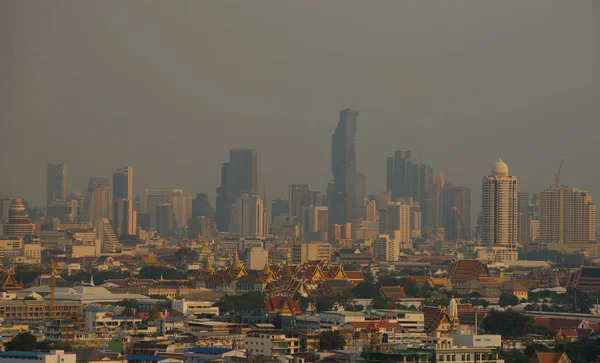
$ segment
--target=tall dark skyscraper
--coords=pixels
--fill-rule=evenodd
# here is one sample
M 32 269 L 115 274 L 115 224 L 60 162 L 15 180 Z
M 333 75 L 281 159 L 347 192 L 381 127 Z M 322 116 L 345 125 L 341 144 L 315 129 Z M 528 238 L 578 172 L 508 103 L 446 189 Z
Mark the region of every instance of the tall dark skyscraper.
M 471 189 L 468 187 L 457 186 L 450 182 L 446 182 L 441 192 L 440 203 L 440 222 L 441 226 L 445 228 L 447 233 L 452 230 L 456 230 L 457 217 L 460 215 L 461 220 L 464 227 L 460 238 L 469 239 L 471 232 L 471 225 L 470 221 L 471 211 Z
M 215 217 L 215 213 L 210 203 L 209 196 L 205 193 L 198 193 L 192 201 L 192 218 L 203 216 L 212 219 Z
M 334 179 L 334 186 L 333 190 L 335 197 L 328 196 L 330 204 L 330 223 L 339 224 L 351 221 L 354 208 L 354 201 L 356 194 L 356 149 L 355 140 L 357 128 L 358 111 L 349 109 L 341 110 L 338 124 L 332 138 L 332 171 Z M 348 219 L 348 211 L 350 211 L 350 219 Z
M 399 198 L 412 196 L 409 193 L 409 188 L 411 177 L 411 152 L 408 150 L 396 150 L 393 156 L 387 158 L 386 167 L 387 165 L 387 191 L 391 192 L 393 201 Z
M 125 166 L 118 169 L 113 174 L 113 196 L 114 200 L 125 199 L 129 200 L 133 200 L 132 187 L 132 166 Z
M 292 217 L 296 217 L 300 218 L 302 216 L 302 212 L 304 208 L 310 206 L 312 203 L 309 187 L 307 184 L 291 184 L 289 187 L 289 207 L 288 216 Z
M 65 200 L 67 195 L 67 168 L 66 164 L 47 164 L 47 205 L 49 205 L 52 201 L 57 200 Z
M 230 151 L 229 161 L 223 164 L 221 172 L 221 184 L 217 189 L 216 217 L 217 227 L 218 231 L 228 231 L 231 220 L 232 206 L 242 194 L 254 194 L 258 193 L 258 188 L 257 151 L 253 149 L 235 149 Z

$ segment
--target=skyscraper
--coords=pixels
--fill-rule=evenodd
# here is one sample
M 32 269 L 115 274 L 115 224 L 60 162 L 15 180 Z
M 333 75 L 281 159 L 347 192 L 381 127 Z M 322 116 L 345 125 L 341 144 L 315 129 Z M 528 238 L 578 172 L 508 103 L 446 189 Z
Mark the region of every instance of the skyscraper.
M 262 198 L 259 194 L 242 194 L 237 200 L 234 208 L 231 233 L 237 236 L 248 237 L 264 237 L 266 234 L 266 217 L 264 205 Z
M 530 214 L 529 193 L 526 191 L 519 191 L 518 194 L 518 213 L 521 214 Z
M 492 247 L 497 261 L 513 261 L 518 259 L 517 251 L 518 219 L 518 188 L 517 177 L 509 175 L 507 164 L 500 159 L 493 166 L 491 175 L 485 176 L 482 182 L 482 203 L 481 226 L 481 237 L 483 244 Z
M 150 224 L 150 229 L 158 230 L 157 217 L 157 207 L 161 204 L 169 202 L 170 197 L 173 193 L 173 189 L 163 188 L 146 188 L 146 199 L 145 203 L 146 207 L 146 212 L 148 216 Z
M 288 216 L 289 210 L 289 200 L 285 199 L 277 198 L 272 202 L 271 207 L 271 223 L 276 217 L 283 216 Z
M 457 237 L 456 233 L 450 231 L 456 228 L 459 215 L 462 220 L 462 230 L 460 234 L 460 239 L 469 239 L 471 226 L 470 218 L 471 212 L 471 189 L 468 187 L 456 186 L 451 182 L 447 182 L 441 190 L 440 205 L 440 226 L 446 229 L 446 236 L 452 236 Z
M 168 200 L 173 207 L 174 219 L 174 229 L 178 230 L 183 228 L 187 225 L 188 221 L 191 217 L 192 213 L 192 197 L 184 194 L 181 189 L 175 189 L 169 197 Z
M 121 225 L 120 228 L 113 226 L 117 231 L 117 235 L 133 235 L 136 233 L 136 229 L 133 206 L 132 180 L 133 174 L 132 166 L 125 166 L 116 170 L 113 174 L 113 197 L 116 202 L 122 199 L 128 200 L 126 204 L 122 202 L 119 206 L 127 207 L 128 208 L 122 212 L 126 214 L 120 221 L 125 224 Z
M 433 204 L 433 222 L 432 226 L 434 231 L 435 231 L 442 226 L 443 217 L 442 216 L 442 190 L 445 184 L 444 175 L 442 172 L 437 172 L 434 179 Z
M 112 189 L 109 184 L 109 179 L 106 177 L 90 177 L 89 180 L 84 201 L 84 215 L 86 220 L 94 222 L 94 221 L 105 218 L 111 221 L 113 218 L 113 194 Z
M 300 218 L 302 216 L 302 212 L 305 207 L 312 205 L 312 201 L 308 184 L 291 184 L 289 187 L 289 210 L 288 215 L 291 217 L 296 217 Z
M 67 168 L 66 164 L 47 164 L 47 179 L 46 183 L 47 195 L 47 205 L 49 205 L 52 201 L 57 200 L 65 200 L 67 193 Z
M 382 234 L 389 235 L 393 239 L 406 243 L 410 241 L 411 227 L 410 221 L 411 207 L 409 204 L 398 202 L 390 202 L 385 210 L 380 210 L 379 221 L 379 233 Z
M 356 148 L 355 141 L 357 126 L 358 111 L 349 109 L 341 110 L 338 124 L 332 138 L 332 171 L 334 179 L 334 186 L 333 188 L 334 196 L 328 195 L 330 206 L 330 218 L 334 224 L 339 224 L 351 221 L 353 215 L 356 192 Z M 348 217 L 347 210 L 351 211 Z
M 173 234 L 175 230 L 175 214 L 173 210 L 173 205 L 169 203 L 160 203 L 156 208 L 156 230 L 160 236 L 165 236 Z
M 560 187 L 556 189 L 548 189 L 539 193 L 539 241 L 543 243 L 587 243 L 595 241 L 596 237 L 596 224 L 595 206 L 592 201 L 592 197 L 588 193 L 577 188 Z
M 211 205 L 208 195 L 204 193 L 198 193 L 192 201 L 192 218 L 203 216 L 214 220 L 215 216 L 215 213 Z
M 229 161 L 223 164 L 221 172 L 221 184 L 217 189 L 216 217 L 217 221 L 217 227 L 219 231 L 228 231 L 232 216 L 232 206 L 243 193 L 254 194 L 258 192 L 258 178 L 257 151 L 253 149 L 235 149 L 230 151 Z
M 308 206 L 303 209 L 302 218 L 301 220 L 303 233 L 326 232 L 328 231 L 328 208 L 323 206 Z
M 113 229 L 117 236 L 128 235 L 136 235 L 136 230 L 137 222 L 136 217 L 137 213 L 131 211 L 132 207 L 131 208 L 132 201 L 124 198 L 122 198 L 114 201 L 113 216 L 113 224 L 112 222 Z
M 387 163 L 387 191 L 391 192 L 392 201 L 402 197 L 410 197 L 409 189 L 411 169 L 411 152 L 408 150 L 396 150 L 393 156 L 386 159 Z

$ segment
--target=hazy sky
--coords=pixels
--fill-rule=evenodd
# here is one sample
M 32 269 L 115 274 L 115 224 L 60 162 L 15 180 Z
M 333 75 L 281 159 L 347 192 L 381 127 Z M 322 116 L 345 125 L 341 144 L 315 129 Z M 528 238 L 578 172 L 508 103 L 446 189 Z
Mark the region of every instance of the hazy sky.
M 323 191 L 331 178 L 330 163 L 331 136 L 341 108 L 352 107 L 360 111 L 357 144 L 358 170 L 366 174 L 369 194 L 385 190 L 385 157 L 404 147 L 453 181 L 473 187 L 473 209 L 479 209 L 481 179 L 499 155 L 504 158 L 523 188 L 532 192 L 551 185 L 561 157 L 565 158 L 564 183 L 589 190 L 600 201 L 600 169 L 598 165 L 600 125 L 600 2 L 590 1 L 234 1 L 5 1 L 0 1 L 0 191 L 11 196 L 22 196 L 36 205 L 44 204 L 46 163 L 68 163 L 69 190 L 82 190 L 89 176 L 110 176 L 119 165 L 130 164 L 134 167 L 134 193 L 142 195 L 145 187 L 183 188 L 186 193 L 207 192 L 213 199 L 220 175 L 220 164 L 226 160 L 230 148 L 257 148 L 259 157 L 259 184 L 268 186 L 268 199 L 285 195 L 288 183 L 309 183 L 311 188 Z

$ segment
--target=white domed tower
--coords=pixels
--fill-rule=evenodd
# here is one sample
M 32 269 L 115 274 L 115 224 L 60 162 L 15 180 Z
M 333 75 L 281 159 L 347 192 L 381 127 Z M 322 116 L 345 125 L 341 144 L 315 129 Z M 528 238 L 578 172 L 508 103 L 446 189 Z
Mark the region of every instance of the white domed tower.
M 509 170 L 507 165 L 500 157 L 497 162 L 493 165 L 491 175 L 485 176 L 482 182 L 482 204 L 481 227 L 481 239 L 483 244 L 493 248 L 496 252 L 496 261 L 515 261 L 518 257 L 516 248 L 517 242 L 518 202 L 518 185 L 516 177 L 509 175 Z
M 459 324 L 458 313 L 458 305 L 456 300 L 453 296 L 449 303 L 447 310 L 451 325 L 450 331 L 455 332 Z

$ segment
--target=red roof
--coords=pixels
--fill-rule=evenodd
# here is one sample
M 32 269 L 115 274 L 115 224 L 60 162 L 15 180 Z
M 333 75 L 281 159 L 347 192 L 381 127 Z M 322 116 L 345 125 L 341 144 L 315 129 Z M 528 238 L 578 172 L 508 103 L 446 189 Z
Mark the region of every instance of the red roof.
M 298 302 L 288 297 L 280 297 L 276 296 L 265 300 L 265 307 L 267 310 L 268 314 L 276 315 L 279 314 L 286 304 L 291 309 L 293 314 L 297 316 L 302 314 L 301 308 Z

